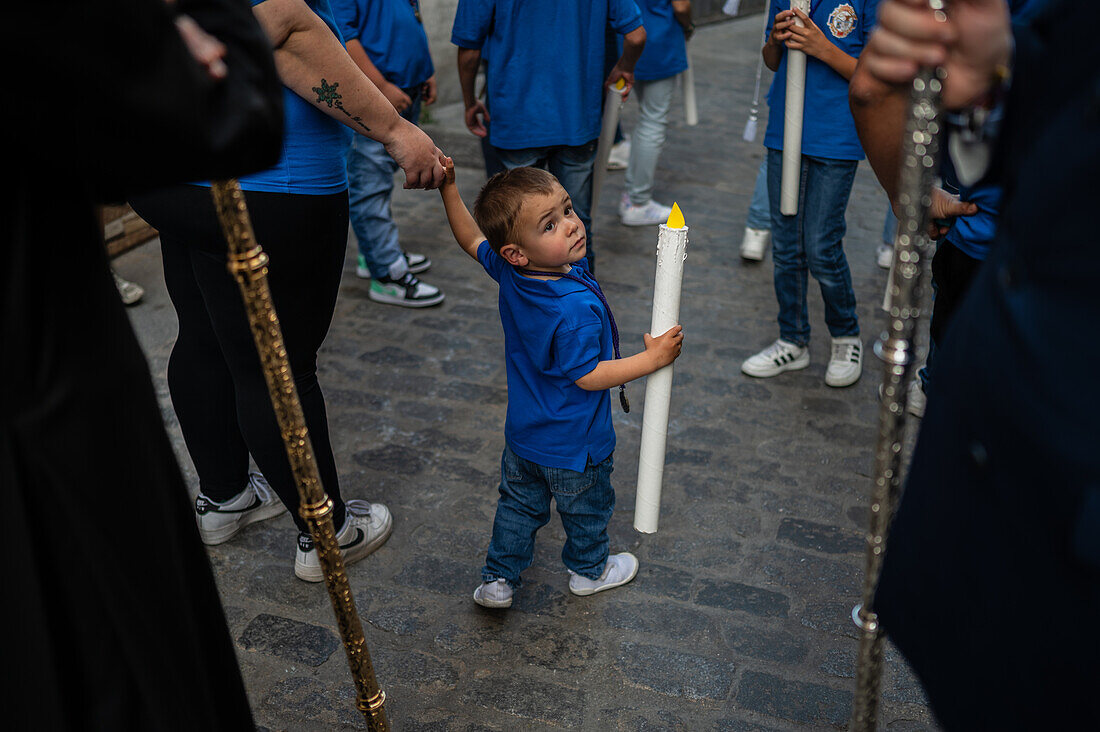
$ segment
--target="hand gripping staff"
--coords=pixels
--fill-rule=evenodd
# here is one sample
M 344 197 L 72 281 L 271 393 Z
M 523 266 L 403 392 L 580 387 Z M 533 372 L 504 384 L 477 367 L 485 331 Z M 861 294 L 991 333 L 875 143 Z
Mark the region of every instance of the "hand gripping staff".
M 278 318 L 274 309 L 267 280 L 268 257 L 257 243 L 238 180 L 212 183 L 212 192 L 219 220 L 229 245 L 228 269 L 238 282 L 300 498 L 300 514 L 309 526 L 318 554 L 357 692 L 356 706 L 364 714 L 369 732 L 388 732 L 389 728 L 384 709 L 385 694 L 378 686 L 332 522 L 333 504 L 322 487 L 301 405 L 292 376 Z
M 941 116 L 942 69 L 923 68 L 912 82 L 909 118 L 903 143 L 903 158 L 898 200 L 902 210 L 889 287 L 888 329 L 875 344 L 874 351 L 884 363 L 883 396 L 881 402 L 865 566 L 865 579 L 860 604 L 853 609 L 853 618 L 861 630 L 856 673 L 856 690 L 850 729 L 859 732 L 876 730 L 882 662 L 882 635 L 873 603 L 886 546 L 887 535 L 900 491 L 901 444 L 906 411 L 907 384 L 911 378 L 915 359 L 914 339 L 921 314 L 920 302 L 933 250 L 928 233 L 928 211 L 931 201 L 931 192 L 939 166 L 940 141 L 943 127 Z M 947 0 L 928 0 L 929 8 L 943 13 Z

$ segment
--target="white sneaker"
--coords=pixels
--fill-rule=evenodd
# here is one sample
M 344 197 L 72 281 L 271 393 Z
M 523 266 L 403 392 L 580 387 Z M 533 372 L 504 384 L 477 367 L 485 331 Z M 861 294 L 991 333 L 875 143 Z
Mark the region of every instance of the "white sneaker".
M 923 418 L 926 404 L 926 398 L 921 380 L 917 375 L 910 384 L 907 391 L 907 412 L 918 419 Z
M 604 571 L 598 580 L 592 580 L 576 574 L 570 571 L 569 589 L 572 594 L 580 596 L 585 596 L 624 585 L 634 579 L 638 571 L 639 565 L 637 558 L 629 552 L 623 552 L 608 557 Z
M 123 278 L 112 271 L 112 273 L 117 290 L 122 301 L 127 306 L 135 304 L 143 298 L 145 292 L 144 288 L 138 284 Z
M 625 139 L 613 145 L 610 150 L 607 165 L 607 170 L 611 171 L 624 170 L 628 167 L 631 149 L 631 144 L 629 139 Z
M 883 243 L 878 246 L 876 253 L 876 260 L 878 267 L 885 269 L 890 269 L 893 260 L 894 250 L 893 246 L 888 244 Z
M 347 515 L 344 526 L 337 535 L 345 566 L 363 558 L 384 544 L 391 534 L 393 525 L 392 516 L 385 505 L 357 499 L 345 500 Z M 319 582 L 324 581 L 324 573 L 312 537 L 300 532 L 294 570 L 296 576 L 304 581 Z
M 478 605 L 489 608 L 507 608 L 511 606 L 513 597 L 513 588 L 503 579 L 498 579 L 491 582 L 484 582 L 473 592 L 473 599 Z
M 762 261 L 771 238 L 770 229 L 759 229 L 746 227 L 740 248 L 740 256 L 744 259 L 754 261 Z
M 629 226 L 650 226 L 665 223 L 672 211 L 671 207 L 656 202 L 651 199 L 641 206 L 634 206 L 627 201 L 626 207 L 620 210 L 622 224 Z
M 283 513 L 286 509 L 262 475 L 258 473 L 250 473 L 247 487 L 235 497 L 223 503 L 216 503 L 201 493 L 196 497 L 195 506 L 198 528 L 201 540 L 207 545 L 216 545 L 226 542 L 247 525 L 272 518 Z
M 627 210 L 631 205 L 628 193 L 624 192 L 621 196 L 620 201 L 618 208 L 618 213 L 621 218 Z
M 810 361 L 808 348 L 798 346 L 779 338 L 771 345 L 762 351 L 743 362 L 741 368 L 742 372 L 748 375 L 761 378 L 771 377 L 787 371 L 803 369 L 807 367 Z
M 388 277 L 372 279 L 368 295 L 372 301 L 412 308 L 419 308 L 437 305 L 444 300 L 444 295 L 438 288 L 421 281 L 410 271 L 399 279 L 393 279 Z
M 833 387 L 845 387 L 854 384 L 860 377 L 862 369 L 862 346 L 859 336 L 853 337 L 842 337 L 832 339 L 832 347 L 831 356 L 826 370 L 825 383 Z

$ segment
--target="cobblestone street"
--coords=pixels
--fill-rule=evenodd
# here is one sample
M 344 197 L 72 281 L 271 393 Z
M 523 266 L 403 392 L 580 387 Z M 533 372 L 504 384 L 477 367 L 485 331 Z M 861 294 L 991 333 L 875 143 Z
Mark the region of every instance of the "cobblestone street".
M 758 166 L 767 108 L 762 100 L 760 133 L 754 144 L 740 138 L 752 99 L 762 16 L 701 26 L 689 47 L 696 71 L 700 124 L 685 127 L 679 89 L 657 176 L 656 201 L 679 204 L 690 228 L 681 313 L 686 345 L 675 369 L 660 531 L 646 536 L 632 529 L 644 381 L 627 386 L 635 411 L 613 410 L 618 439 L 613 478 L 619 501 L 611 525 L 612 551 L 632 551 L 642 562 L 637 580 L 623 588 L 589 597 L 572 596 L 558 555 L 565 536 L 557 516 L 540 532 L 535 561 L 511 611 L 488 611 L 472 603 L 494 514 L 507 396 L 496 286 L 453 242 L 437 192 L 396 190 L 394 211 L 406 249 L 430 255 L 435 265 L 421 278 L 446 292 L 442 306 L 414 311 L 369 301 L 368 283 L 355 275 L 355 243 L 350 239 L 337 313 L 319 361 L 344 496 L 386 502 L 395 516 L 389 543 L 348 570 L 390 719 L 397 730 L 777 730 L 845 727 L 853 698 L 857 629 L 849 616 L 860 591 L 881 371 L 869 348 L 884 326 L 880 305 L 887 272 L 874 263 L 887 201 L 866 163 L 860 165 L 847 216 L 846 248 L 857 296 L 866 356 L 863 379 L 849 389 L 830 389 L 823 382 L 829 346 L 818 288 L 810 283 L 811 367 L 763 381 L 741 375 L 739 364 L 778 336 L 770 260 L 744 264 L 737 252 Z M 296 580 L 292 569 L 296 531 L 286 516 L 246 529 L 238 539 L 209 550 L 256 721 L 269 730 L 333 730 L 366 728 L 354 705 L 354 692 L 325 588 Z M 595 220 L 597 275 L 618 319 L 625 356 L 639 351 L 650 320 L 657 229 L 622 227 L 615 212 L 624 181 L 621 173 L 609 173 Z M 148 356 L 170 434 L 193 491 L 198 487 L 169 399 L 165 372 L 176 329 L 155 241 L 114 260 L 118 273 L 147 287 L 146 299 L 129 312 Z M 890 730 L 936 729 L 919 685 L 896 652 L 887 650 L 881 725 Z M 456 162 L 462 193 L 470 206 L 484 178 L 480 149 L 455 106 L 433 109 L 425 129 Z M 631 130 L 638 106 L 628 99 L 623 126 Z M 453 56 L 435 62 L 452 74 Z

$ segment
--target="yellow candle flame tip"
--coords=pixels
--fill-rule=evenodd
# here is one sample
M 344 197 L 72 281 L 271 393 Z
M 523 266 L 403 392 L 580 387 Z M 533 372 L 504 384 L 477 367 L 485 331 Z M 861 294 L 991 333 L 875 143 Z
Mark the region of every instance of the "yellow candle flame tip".
M 619 78 L 613 87 L 617 90 L 621 90 L 625 87 L 625 83 L 624 79 L 620 78 L 620 80 Z
M 685 227 L 685 220 L 681 210 L 676 202 L 674 203 L 666 224 L 670 228 L 675 228 L 677 229 Z

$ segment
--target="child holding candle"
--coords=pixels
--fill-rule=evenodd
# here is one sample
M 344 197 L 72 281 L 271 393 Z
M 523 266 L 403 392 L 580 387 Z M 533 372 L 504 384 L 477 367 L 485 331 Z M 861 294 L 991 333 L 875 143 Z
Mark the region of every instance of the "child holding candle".
M 863 155 L 848 103 L 848 82 L 856 68 L 856 60 L 873 26 L 878 0 L 813 0 L 809 14 L 789 8 L 787 0 L 772 0 L 770 14 L 774 17 L 762 52 L 765 63 L 776 73 L 768 96 L 771 113 L 764 142 L 768 150 L 768 183 L 775 290 L 779 306 L 779 340 L 742 363 L 742 372 L 755 377 L 769 377 L 808 366 L 810 330 L 807 308 L 808 272 L 818 281 L 825 306 L 825 319 L 833 342 L 825 376 L 827 386 L 848 387 L 859 379 L 862 369 L 862 349 L 854 292 L 842 242 L 846 227 L 844 216 L 857 166 Z M 806 53 L 805 94 L 797 213 L 789 216 L 780 212 L 780 195 L 788 48 Z
M 550 172 L 525 166 L 494 175 L 480 191 L 472 217 L 456 188 L 453 161 L 445 159 L 447 174 L 441 193 L 451 228 L 458 244 L 499 284 L 499 310 L 504 333 L 509 398 L 497 509 L 481 585 L 474 591 L 474 602 L 489 608 L 509 608 L 521 574 L 532 562 L 535 533 L 550 520 L 550 502 L 553 497 L 567 535 L 561 558 L 570 573 L 569 589 L 575 595 L 587 595 L 626 584 L 638 571 L 638 560 L 630 552 L 609 555 L 608 525 L 616 501 L 610 479 L 615 438 L 608 390 L 662 368 L 679 357 L 683 337 L 679 325 L 657 338 L 644 334 L 645 351 L 619 359 L 617 329 L 609 305 L 586 266 L 586 232 L 564 188 Z

